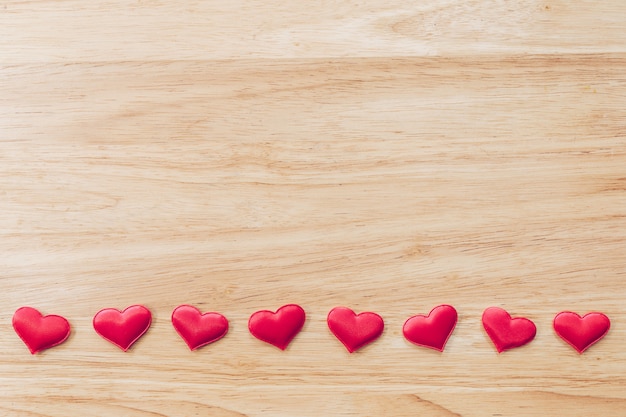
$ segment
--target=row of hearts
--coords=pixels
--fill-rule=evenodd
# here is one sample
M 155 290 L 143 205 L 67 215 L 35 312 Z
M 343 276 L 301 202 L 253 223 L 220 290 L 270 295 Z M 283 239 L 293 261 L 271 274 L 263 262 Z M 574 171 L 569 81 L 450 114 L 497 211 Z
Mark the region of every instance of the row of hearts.
M 150 327 L 152 320 L 151 312 L 145 306 L 133 305 L 122 311 L 111 308 L 101 310 L 94 316 L 93 327 L 98 334 L 124 351 L 128 350 Z M 31 307 L 20 307 L 13 316 L 13 327 L 32 354 L 62 344 L 70 336 L 70 324 L 65 318 L 57 315 L 44 316 L 37 310 Z M 336 307 L 329 312 L 327 322 L 330 330 L 345 347 L 351 353 L 376 340 L 383 333 L 384 323 L 382 317 L 372 311 L 358 314 L 346 307 Z M 256 312 L 250 316 L 248 326 L 250 333 L 257 338 L 284 350 L 303 327 L 306 315 L 303 309 L 295 304 L 287 304 L 274 312 L 266 310 Z M 228 321 L 222 314 L 211 312 L 202 314 L 195 306 L 181 305 L 174 310 L 171 317 L 173 326 L 192 351 L 221 339 L 228 331 Z M 457 323 L 457 310 L 452 306 L 443 304 L 436 307 L 427 315 L 418 315 L 411 317 L 404 323 L 403 332 L 406 339 L 417 345 L 441 351 L 443 350 Z M 483 327 L 499 353 L 528 343 L 535 338 L 536 326 L 532 321 L 523 317 L 512 318 L 508 312 L 498 307 L 489 307 L 483 312 L 482 319 Z M 556 333 L 581 354 L 607 334 L 610 327 L 610 320 L 604 313 L 591 312 L 582 317 L 572 312 L 561 312 L 556 315 L 553 326 Z

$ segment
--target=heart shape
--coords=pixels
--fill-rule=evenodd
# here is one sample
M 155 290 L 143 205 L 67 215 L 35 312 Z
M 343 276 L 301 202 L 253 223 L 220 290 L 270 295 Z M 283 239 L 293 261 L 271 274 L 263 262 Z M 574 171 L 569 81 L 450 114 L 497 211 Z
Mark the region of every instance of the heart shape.
M 69 323 L 66 318 L 56 315 L 50 315 L 44 316 L 37 310 L 31 307 L 20 307 L 13 315 L 12 323 L 15 331 L 28 348 L 32 355 L 63 343 L 69 336 L 71 331 Z
M 496 307 L 491 307 L 484 310 L 482 318 L 483 326 L 499 353 L 511 349 L 522 346 L 533 340 L 536 334 L 536 326 L 532 321 L 526 318 L 512 318 L 506 310 Z
M 258 311 L 252 314 L 249 319 L 248 326 L 250 333 L 255 337 L 260 340 L 275 346 L 282 350 L 285 350 L 294 337 L 300 332 L 304 324 L 306 317 L 304 310 L 299 305 L 293 304 L 288 304 L 281 307 L 275 312 L 264 310 Z
M 384 329 L 384 322 L 381 316 L 372 312 L 363 312 L 357 315 L 353 310 L 345 307 L 335 307 L 329 313 L 327 319 L 328 327 L 335 336 L 346 348 L 351 353 L 374 341 L 381 336 Z
M 93 326 L 96 332 L 102 337 L 126 352 L 150 327 L 152 320 L 151 312 L 145 307 L 140 305 L 128 306 L 125 310 L 121 311 L 114 308 L 108 308 L 100 310 L 93 318 Z
M 455 308 L 449 305 L 439 305 L 431 310 L 428 315 L 418 315 L 411 317 L 404 323 L 403 330 L 404 337 L 409 341 L 417 345 L 437 350 L 442 352 L 457 323 L 458 316 Z
M 608 332 L 610 328 L 610 320 L 604 313 L 593 312 L 589 313 L 582 317 L 576 313 L 566 311 L 557 314 L 553 322 L 553 326 L 556 333 L 576 350 L 580 354 L 604 337 Z
M 216 341 L 224 337 L 228 331 L 229 327 L 228 320 L 221 314 L 213 312 L 209 312 L 202 314 L 196 307 L 188 305 L 180 305 L 172 313 L 171 320 L 174 328 L 192 351 Z

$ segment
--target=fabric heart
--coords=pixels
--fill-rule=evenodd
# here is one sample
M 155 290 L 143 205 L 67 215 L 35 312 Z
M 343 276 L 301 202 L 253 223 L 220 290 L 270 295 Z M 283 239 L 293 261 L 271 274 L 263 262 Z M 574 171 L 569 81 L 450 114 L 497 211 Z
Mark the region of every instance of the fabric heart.
M 580 355 L 586 350 L 605 336 L 608 332 L 610 328 L 610 319 L 604 314 L 595 312 L 589 313 L 582 317 L 573 312 L 561 312 L 556 315 L 553 324 L 554 329 L 557 334 L 577 351 Z
M 216 341 L 224 337 L 228 331 L 229 327 L 228 321 L 222 314 L 211 312 L 202 314 L 197 308 L 189 305 L 181 305 L 174 310 L 171 317 L 172 324 L 175 329 L 192 351 Z
M 536 326 L 532 321 L 526 318 L 512 318 L 508 312 L 498 307 L 490 307 L 485 310 L 482 317 L 483 326 L 499 353 L 514 348 L 522 346 L 533 340 L 536 334 Z
M 151 324 L 152 318 L 151 312 L 145 307 L 140 305 L 133 305 L 120 312 L 119 310 L 112 308 L 101 309 L 94 317 L 93 322 L 93 326 L 96 332 L 102 337 L 117 346 L 125 352 L 148 330 Z
M 64 342 L 69 336 L 71 332 L 69 322 L 63 317 L 56 315 L 50 315 L 44 316 L 36 309 L 29 307 L 20 307 L 13 315 L 12 323 L 15 331 L 28 348 L 32 354 L 54 347 Z
M 357 315 L 353 310 L 345 307 L 335 307 L 329 313 L 327 319 L 328 327 L 335 336 L 346 348 L 351 353 L 374 341 L 381 336 L 384 329 L 384 322 L 381 316 L 372 312 L 364 312 Z
M 275 346 L 284 351 L 292 340 L 301 330 L 304 324 L 306 317 L 304 310 L 299 305 L 289 304 L 281 307 L 275 312 L 264 310 L 253 313 L 249 318 L 248 327 L 251 334 L 258 339 Z
M 404 323 L 403 330 L 404 337 L 409 341 L 417 345 L 441 351 L 443 351 L 446 344 L 456 325 L 458 316 L 455 308 L 449 305 L 441 305 L 432 309 L 428 315 L 418 315 L 411 317 Z

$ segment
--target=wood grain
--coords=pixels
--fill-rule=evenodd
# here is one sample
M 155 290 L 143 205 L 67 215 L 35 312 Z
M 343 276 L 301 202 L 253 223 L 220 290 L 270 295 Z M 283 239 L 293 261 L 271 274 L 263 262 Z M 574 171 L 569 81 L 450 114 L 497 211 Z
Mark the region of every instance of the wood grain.
M 626 250 L 626 45 L 626 5 L 619 1 L 437 1 L 417 3 L 373 0 L 362 2 L 139 2 L 5 1 L 0 6 L 0 416 L 448 416 L 620 416 L 626 404 L 625 308 Z M 137 302 L 148 306 L 155 316 L 153 328 L 126 354 L 99 338 L 90 325 L 93 315 L 104 306 L 121 308 Z M 74 332 L 65 344 L 32 357 L 10 327 L 12 313 L 23 304 L 68 317 Z M 245 325 L 251 312 L 293 302 L 303 305 L 309 317 L 303 331 L 284 353 L 251 337 Z M 380 313 L 387 323 L 382 339 L 350 356 L 326 328 L 325 314 L 337 304 Z M 190 353 L 169 322 L 171 311 L 182 302 L 225 314 L 232 329 L 223 341 Z M 401 338 L 403 320 L 441 303 L 455 304 L 461 319 L 443 354 L 416 347 Z M 539 335 L 530 345 L 498 356 L 480 325 L 481 312 L 492 304 L 536 321 Z M 613 320 L 611 333 L 581 356 L 554 335 L 551 324 L 554 315 L 561 310 L 602 311 Z

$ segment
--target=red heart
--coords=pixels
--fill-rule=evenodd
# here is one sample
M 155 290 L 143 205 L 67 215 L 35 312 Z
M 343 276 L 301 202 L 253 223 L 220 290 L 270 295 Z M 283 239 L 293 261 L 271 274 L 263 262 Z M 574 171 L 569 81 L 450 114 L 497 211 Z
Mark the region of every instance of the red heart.
M 497 307 L 490 307 L 485 310 L 482 317 L 483 326 L 497 349 L 498 353 L 514 348 L 522 346 L 533 340 L 536 334 L 536 326 L 532 321 L 526 318 L 512 318 L 507 311 Z
M 405 323 L 403 327 L 403 333 L 406 339 L 415 344 L 440 351 L 443 351 L 446 343 L 455 328 L 457 321 L 457 312 L 455 308 L 449 305 L 441 305 L 432 309 L 428 315 L 417 315 L 409 318 Z
M 298 305 L 293 304 L 289 304 L 279 308 L 275 313 L 267 310 L 258 311 L 252 314 L 249 319 L 248 326 L 250 333 L 256 338 L 279 348 L 285 350 L 294 337 L 300 332 L 304 324 L 306 317 L 304 310 Z
M 133 305 L 120 312 L 119 310 L 112 308 L 101 309 L 94 317 L 93 322 L 93 326 L 96 332 L 102 337 L 117 346 L 125 352 L 147 331 L 151 324 L 152 318 L 150 311 L 142 305 Z
M 21 307 L 14 313 L 12 321 L 13 326 L 17 334 L 26 345 L 32 354 L 54 347 L 64 342 L 69 336 L 71 332 L 69 322 L 63 317 L 56 315 L 50 315 L 44 316 L 36 309 L 29 307 Z
M 173 312 L 171 318 L 172 323 L 175 329 L 187 344 L 192 351 L 223 338 L 228 331 L 229 327 L 228 321 L 222 314 L 211 312 L 202 314 L 197 308 L 189 305 L 180 305 Z
M 357 315 L 353 310 L 345 307 L 335 307 L 329 313 L 327 319 L 328 326 L 331 331 L 345 347 L 351 353 L 374 341 L 382 334 L 384 327 L 384 322 L 381 316 L 372 312 L 364 312 Z
M 557 334 L 581 354 L 586 350 L 605 336 L 608 332 L 610 328 L 610 319 L 604 314 L 595 312 L 589 313 L 582 317 L 573 312 L 562 312 L 557 314 L 553 322 L 553 326 Z

